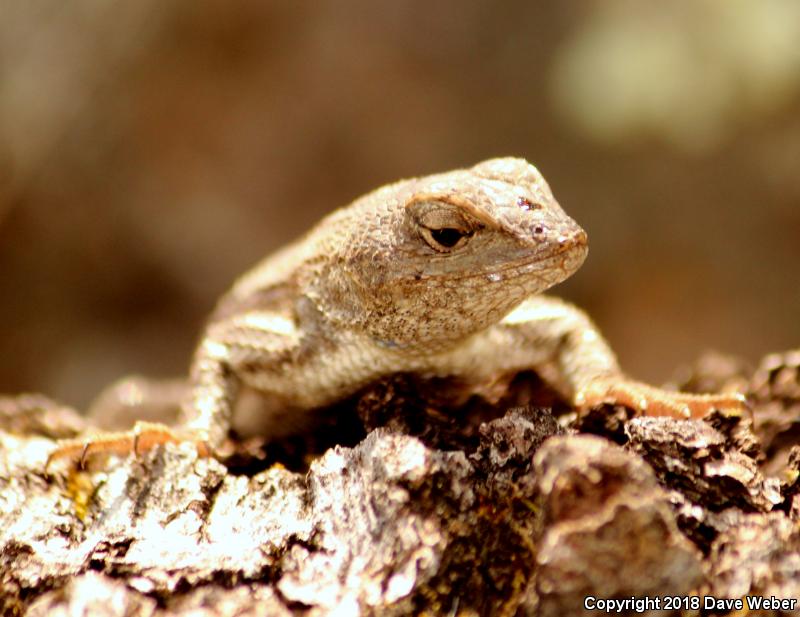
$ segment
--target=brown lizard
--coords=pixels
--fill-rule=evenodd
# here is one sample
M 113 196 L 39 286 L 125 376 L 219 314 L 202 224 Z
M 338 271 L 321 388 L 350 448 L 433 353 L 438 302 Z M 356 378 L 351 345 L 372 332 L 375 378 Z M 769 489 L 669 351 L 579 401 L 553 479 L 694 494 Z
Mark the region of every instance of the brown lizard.
M 571 276 L 582 264 L 588 252 L 587 234 L 560 208 L 539 170 L 522 159 L 498 158 L 465 169 L 397 182 L 378 189 L 326 217 L 302 238 L 261 262 L 237 281 L 220 300 L 203 333 L 191 364 L 188 393 L 181 405 L 183 420 L 177 429 L 141 421 L 130 431 L 62 442 L 51 457 L 81 460 L 96 452 L 137 452 L 160 443 L 191 440 L 203 454 L 215 451 L 227 436 L 236 399 L 242 385 L 263 393 L 268 401 L 266 413 L 300 413 L 328 405 L 353 393 L 369 382 L 394 372 L 411 372 L 433 376 L 454 376 L 477 385 L 518 370 L 551 368 L 541 373 L 580 410 L 605 403 L 621 404 L 647 414 L 699 418 L 714 408 L 742 408 L 746 403 L 741 395 L 697 395 L 669 392 L 631 380 L 621 371 L 614 354 L 589 318 L 574 306 L 539 293 Z

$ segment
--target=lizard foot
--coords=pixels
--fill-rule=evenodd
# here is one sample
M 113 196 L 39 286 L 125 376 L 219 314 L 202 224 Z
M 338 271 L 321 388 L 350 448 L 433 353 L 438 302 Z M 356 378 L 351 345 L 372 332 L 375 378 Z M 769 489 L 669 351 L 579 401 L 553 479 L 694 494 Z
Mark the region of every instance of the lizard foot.
M 575 405 L 582 411 L 604 404 L 622 405 L 636 411 L 642 415 L 655 416 L 667 416 L 682 419 L 701 419 L 714 410 L 730 410 L 745 411 L 750 409 L 744 395 L 736 393 L 726 394 L 693 394 L 668 391 L 635 381 L 614 378 L 595 380 L 575 396 Z
M 206 440 L 195 435 L 186 435 L 178 434 L 165 425 L 159 423 L 137 422 L 132 430 L 121 432 L 103 432 L 81 438 L 58 441 L 58 446 L 48 457 L 45 467 L 46 471 L 54 461 L 67 461 L 81 469 L 85 468 L 87 461 L 93 457 L 107 454 L 126 455 L 130 453 L 137 455 L 164 443 L 180 443 L 189 441 L 194 443 L 200 456 L 209 456 L 211 452 Z

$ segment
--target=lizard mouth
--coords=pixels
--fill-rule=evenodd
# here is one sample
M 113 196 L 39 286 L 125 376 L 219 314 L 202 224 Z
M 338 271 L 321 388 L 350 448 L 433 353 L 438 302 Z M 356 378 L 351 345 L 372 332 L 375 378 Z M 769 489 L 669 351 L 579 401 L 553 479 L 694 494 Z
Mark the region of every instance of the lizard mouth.
M 455 286 L 467 281 L 487 281 L 491 283 L 520 279 L 530 279 L 532 284 L 525 284 L 524 287 L 542 290 L 571 276 L 582 264 L 588 252 L 588 245 L 585 232 L 580 230 L 571 235 L 562 237 L 555 241 L 533 248 L 529 247 L 518 247 L 516 256 L 509 257 L 505 254 L 500 262 L 469 272 L 455 272 L 429 271 L 421 273 L 416 280 L 425 279 L 434 280 L 445 286 Z
M 588 253 L 588 244 L 585 232 L 582 230 L 564 239 L 555 246 L 553 250 L 527 257 L 511 263 L 493 272 L 497 278 L 493 279 L 491 274 L 486 276 L 491 280 L 509 279 L 537 273 L 537 272 L 556 275 L 541 277 L 548 280 L 552 278 L 563 280 L 576 271 L 583 263 Z
M 583 262 L 583 256 L 576 256 L 568 255 L 565 251 L 560 254 L 537 260 L 508 267 L 491 274 L 486 275 L 487 280 L 494 282 L 507 281 L 526 278 L 536 282 L 535 286 L 541 290 L 554 285 L 570 277 L 580 266 Z

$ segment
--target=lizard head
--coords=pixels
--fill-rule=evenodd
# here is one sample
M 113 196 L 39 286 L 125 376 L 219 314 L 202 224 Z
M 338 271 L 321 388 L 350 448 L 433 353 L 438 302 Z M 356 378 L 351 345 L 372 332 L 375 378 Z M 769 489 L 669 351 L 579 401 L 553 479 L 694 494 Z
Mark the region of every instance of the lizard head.
M 435 346 L 478 331 L 498 321 L 522 301 L 569 277 L 582 264 L 588 249 L 586 234 L 560 207 L 538 169 L 521 159 L 501 158 L 486 161 L 471 168 L 404 181 L 382 188 L 361 200 L 360 207 L 351 209 L 349 229 L 358 230 L 342 245 L 347 255 L 341 268 L 347 270 L 348 292 L 337 294 L 340 306 L 345 295 L 356 294 L 358 306 L 364 307 L 365 325 L 375 339 L 388 341 L 388 346 L 420 348 L 420 340 Z
M 563 210 L 554 198 L 546 181 L 534 166 L 521 159 L 500 158 L 486 161 L 471 168 L 420 179 L 404 205 L 406 224 L 403 252 L 409 261 L 415 263 L 417 279 L 446 284 L 459 279 L 481 280 L 488 288 L 515 285 L 523 289 L 525 297 L 542 291 L 570 276 L 581 266 L 588 250 L 587 234 Z

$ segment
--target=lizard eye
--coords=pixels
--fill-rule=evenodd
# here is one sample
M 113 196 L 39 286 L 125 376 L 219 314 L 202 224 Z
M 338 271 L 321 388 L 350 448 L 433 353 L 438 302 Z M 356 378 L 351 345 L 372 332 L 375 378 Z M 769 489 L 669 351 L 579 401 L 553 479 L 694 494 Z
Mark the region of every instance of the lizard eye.
M 455 251 L 464 246 L 469 240 L 482 226 L 479 222 L 468 215 L 464 208 L 446 202 L 424 197 L 410 201 L 406 206 L 406 210 L 416 231 L 434 251 L 441 253 L 447 253 Z
M 442 252 L 448 252 L 464 245 L 472 235 L 472 232 L 463 230 L 453 227 L 446 227 L 435 229 L 425 227 L 421 227 L 422 236 L 433 249 Z

